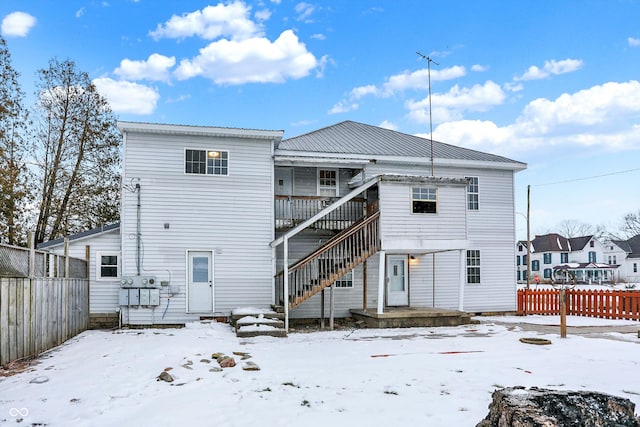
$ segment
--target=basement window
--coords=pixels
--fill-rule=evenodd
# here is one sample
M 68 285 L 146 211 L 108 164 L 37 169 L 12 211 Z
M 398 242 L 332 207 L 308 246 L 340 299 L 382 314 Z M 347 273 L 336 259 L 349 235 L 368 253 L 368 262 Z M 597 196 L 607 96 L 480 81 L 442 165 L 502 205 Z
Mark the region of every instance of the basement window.
M 412 213 L 437 213 L 437 189 L 429 187 L 412 187 Z
M 228 151 L 212 150 L 205 150 L 185 149 L 185 173 L 188 174 L 215 175 L 228 175 L 228 165 L 229 155 Z

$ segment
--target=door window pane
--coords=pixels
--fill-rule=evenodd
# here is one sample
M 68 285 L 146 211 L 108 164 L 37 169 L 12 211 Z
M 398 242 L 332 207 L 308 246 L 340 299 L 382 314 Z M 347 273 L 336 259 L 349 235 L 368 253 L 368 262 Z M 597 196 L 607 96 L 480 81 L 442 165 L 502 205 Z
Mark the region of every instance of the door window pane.
M 209 282 L 209 261 L 208 257 L 192 257 L 192 282 Z

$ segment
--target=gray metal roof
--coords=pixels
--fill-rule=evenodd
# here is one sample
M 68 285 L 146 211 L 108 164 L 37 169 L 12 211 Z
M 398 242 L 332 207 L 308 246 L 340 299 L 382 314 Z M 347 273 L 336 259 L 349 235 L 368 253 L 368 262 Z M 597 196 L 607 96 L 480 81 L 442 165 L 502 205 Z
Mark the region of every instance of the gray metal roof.
M 352 154 L 431 158 L 431 144 L 429 139 L 352 121 L 345 121 L 302 135 L 282 140 L 277 146 L 277 150 L 340 154 Z M 450 159 L 510 163 L 525 166 L 524 163 L 496 155 L 460 147 L 436 141 L 433 141 L 433 159 Z
M 70 241 L 76 240 L 92 236 L 98 234 L 110 231 L 119 229 L 120 224 L 119 222 L 100 226 L 93 229 L 81 232 L 68 236 L 67 236 Z M 37 245 L 37 249 L 44 249 L 62 244 L 64 242 L 64 238 L 58 238 L 56 239 L 47 241 L 41 243 Z
M 617 245 L 627 253 L 627 258 L 640 258 L 640 234 L 637 235 L 627 240 L 613 240 L 611 241 Z

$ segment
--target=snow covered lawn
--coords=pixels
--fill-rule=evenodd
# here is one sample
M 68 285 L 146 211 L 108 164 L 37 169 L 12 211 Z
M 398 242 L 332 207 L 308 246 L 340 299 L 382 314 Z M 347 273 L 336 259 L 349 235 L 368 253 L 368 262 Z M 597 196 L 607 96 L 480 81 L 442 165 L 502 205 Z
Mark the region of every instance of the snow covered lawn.
M 113 332 L 88 331 L 49 352 L 29 371 L 0 379 L 0 425 L 93 426 L 256 426 L 340 426 L 353 425 L 386 426 L 474 426 L 487 414 L 492 392 L 497 388 L 517 385 L 604 392 L 628 398 L 640 406 L 640 341 L 635 334 L 611 334 L 614 339 L 590 338 L 570 334 L 567 339 L 560 339 L 558 334 L 527 333 L 507 321 L 524 321 L 518 318 L 485 319 L 483 324 L 451 328 L 365 329 L 291 334 L 288 338 L 236 338 L 229 325 L 192 323 L 183 329 L 126 330 Z M 640 325 L 639 323 L 569 317 L 569 325 Z M 218 364 L 211 353 L 223 353 L 235 358 L 237 366 L 217 372 Z M 520 337 L 550 338 L 552 345 L 530 345 L 519 342 Z M 156 377 L 166 369 L 176 379 L 172 382 L 157 381 Z M 250 360 L 260 367 L 261 371 L 246 371 L 241 368 Z M 249 353 L 251 358 L 243 360 L 232 352 Z

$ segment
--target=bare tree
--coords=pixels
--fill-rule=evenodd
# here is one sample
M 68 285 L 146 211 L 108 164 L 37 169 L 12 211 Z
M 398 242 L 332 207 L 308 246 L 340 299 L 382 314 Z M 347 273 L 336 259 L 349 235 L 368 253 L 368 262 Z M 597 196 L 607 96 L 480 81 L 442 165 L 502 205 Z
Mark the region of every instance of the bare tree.
M 86 73 L 78 70 L 72 60 L 59 61 L 54 59 L 49 62 L 49 67 L 38 71 L 37 91 L 38 101 L 36 109 L 39 118 L 35 146 L 39 170 L 39 209 L 35 237 L 37 242 L 59 237 L 118 219 L 119 193 L 119 137 L 115 118 L 106 100 L 99 94 Z
M 622 225 L 620 228 L 621 233 L 623 234 L 626 239 L 633 237 L 640 234 L 640 209 L 636 212 L 632 212 L 624 215 Z
M 12 68 L 11 57 L 5 39 L 0 36 L 0 171 L 0 235 L 0 241 L 4 240 L 11 245 L 25 242 L 26 205 L 30 194 L 28 184 L 29 171 L 25 160 L 28 154 L 24 140 L 28 125 L 28 112 L 23 105 L 25 95 L 20 86 L 18 80 L 19 74 Z
M 600 238 L 607 234 L 603 226 L 593 227 L 595 226 L 573 219 L 565 219 L 556 226 L 556 229 L 559 234 L 570 239 L 573 237 L 592 236 L 590 235 Z

